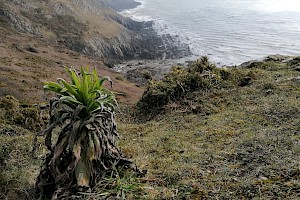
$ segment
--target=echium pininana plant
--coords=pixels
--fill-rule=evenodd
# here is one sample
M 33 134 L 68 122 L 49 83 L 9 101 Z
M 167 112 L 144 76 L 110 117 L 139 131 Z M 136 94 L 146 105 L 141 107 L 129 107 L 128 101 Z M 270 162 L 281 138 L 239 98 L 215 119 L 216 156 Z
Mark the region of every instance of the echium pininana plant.
M 116 145 L 115 140 L 117 137 L 115 117 L 114 111 L 117 105 L 114 94 L 103 86 L 105 81 L 111 81 L 109 77 L 99 78 L 95 69 L 91 74 L 87 69 L 81 68 L 80 73 L 71 68 L 66 68 L 72 81 L 70 82 L 59 78 L 57 82 L 44 82 L 44 89 L 54 92 L 58 95 L 50 100 L 50 119 L 45 130 L 39 133 L 40 136 L 45 136 L 45 144 L 50 152 L 46 158 L 36 182 L 37 192 L 40 198 L 49 197 L 56 199 L 66 198 L 78 190 L 90 190 L 107 172 L 111 172 L 117 166 L 121 166 L 125 168 L 130 168 L 137 171 L 136 166 L 124 157 Z M 54 129 L 60 129 L 55 144 L 52 144 Z

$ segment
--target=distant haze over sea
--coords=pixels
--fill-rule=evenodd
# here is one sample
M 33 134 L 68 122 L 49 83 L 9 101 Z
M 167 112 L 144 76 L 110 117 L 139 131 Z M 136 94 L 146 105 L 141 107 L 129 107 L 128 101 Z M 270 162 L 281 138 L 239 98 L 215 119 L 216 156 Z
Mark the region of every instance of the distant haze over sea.
M 142 5 L 132 10 L 123 11 L 124 15 L 131 17 L 136 20 L 153 20 L 159 33 L 168 33 L 180 38 L 184 42 L 189 44 L 195 56 L 208 55 L 211 60 L 222 65 L 237 65 L 249 60 L 256 59 L 260 59 L 265 56 L 274 54 L 293 55 L 300 55 L 300 0 L 196 0 L 145 0 L 141 1 Z

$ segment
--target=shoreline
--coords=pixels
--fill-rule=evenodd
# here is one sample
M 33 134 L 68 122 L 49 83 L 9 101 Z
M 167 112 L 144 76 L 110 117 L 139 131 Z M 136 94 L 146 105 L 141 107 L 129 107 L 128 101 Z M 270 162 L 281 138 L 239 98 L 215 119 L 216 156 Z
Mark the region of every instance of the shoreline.
M 167 59 L 161 60 L 155 59 L 157 60 L 135 60 L 124 62 L 114 67 L 113 70 L 120 73 L 124 74 L 126 79 L 129 81 L 134 83 L 140 86 L 142 86 L 146 85 L 150 77 L 154 80 L 158 80 L 162 78 L 163 78 L 164 74 L 168 73 L 173 66 L 186 66 L 192 61 L 183 61 L 176 59 Z
M 195 4 L 196 6 L 181 4 L 176 0 L 176 5 L 170 4 L 166 1 L 156 2 L 145 0 L 142 7 L 125 13 L 125 15 L 137 21 L 146 20 L 154 20 L 155 28 L 158 32 L 171 33 L 171 35 L 179 35 L 181 41 L 189 44 L 193 53 L 199 56 L 204 55 L 208 55 L 210 59 L 219 66 L 226 65 L 239 65 L 253 59 L 261 59 L 266 56 L 277 54 L 298 56 L 300 51 L 299 46 L 296 45 L 299 41 L 295 35 L 299 29 L 299 23 L 296 17 L 289 12 L 285 14 L 279 13 L 277 18 L 272 12 L 272 15 L 256 9 L 245 13 L 245 17 L 236 18 L 239 14 L 239 10 L 247 11 L 248 9 L 233 1 L 227 2 L 234 6 L 231 13 L 225 14 L 226 10 L 226 3 L 219 3 L 216 1 L 207 5 Z M 258 21 L 248 26 L 246 15 L 254 18 Z M 195 6 L 203 12 L 198 12 L 192 15 L 185 11 L 192 10 Z M 213 5 L 220 6 L 215 8 L 221 13 L 213 15 L 214 11 L 209 9 Z M 169 7 L 175 11 L 165 14 L 163 10 L 168 10 Z M 270 27 L 266 29 L 262 28 L 267 26 L 266 22 L 270 22 Z M 218 21 L 214 21 L 210 15 L 215 16 Z M 177 4 L 182 6 L 184 10 L 177 6 Z M 224 26 L 228 23 L 233 26 Z M 286 28 L 280 29 L 281 25 Z M 287 33 L 285 34 L 274 34 L 276 33 Z
M 193 60 L 199 58 L 191 52 L 189 45 L 183 42 L 179 38 L 168 33 L 159 34 L 157 29 L 155 29 L 153 20 L 147 21 L 138 21 L 124 14 L 126 11 L 138 8 L 142 3 L 138 1 L 134 1 L 140 4 L 130 9 L 124 9 L 120 12 L 118 12 L 123 18 L 127 19 L 125 23 L 122 23 L 125 27 L 136 33 L 142 37 L 138 42 L 140 51 L 139 53 L 136 53 L 134 57 L 126 58 L 119 63 L 115 63 L 111 64 L 111 68 L 116 71 L 124 74 L 127 79 L 128 80 L 137 84 L 141 86 L 146 84 L 147 81 L 144 77 L 145 73 L 150 74 L 152 78 L 157 79 L 163 78 L 161 77 L 170 70 L 172 66 L 177 65 L 185 66 L 186 65 Z
M 175 66 L 179 66 L 185 68 L 198 59 L 200 58 L 198 57 L 194 59 L 184 60 L 176 59 L 154 60 L 135 60 L 124 62 L 120 64 L 113 69 L 117 72 L 124 74 L 125 78 L 129 81 L 136 84 L 138 86 L 145 86 L 151 80 L 159 80 L 163 78 L 165 74 L 169 72 L 171 68 Z M 238 65 L 228 65 L 220 66 L 218 67 L 225 68 L 235 68 L 233 67 L 242 68 L 250 68 L 257 63 L 265 62 L 286 63 L 298 57 L 298 56 L 285 55 L 277 54 L 273 54 L 275 55 L 270 55 L 263 57 L 260 59 L 255 59 L 244 62 Z M 218 66 L 214 63 L 217 67 Z
M 142 45 L 144 50 L 143 54 L 131 59 L 126 59 L 120 63 L 114 65 L 113 70 L 124 74 L 127 79 L 128 80 L 142 86 L 146 84 L 148 80 L 144 77 L 152 76 L 150 77 L 157 80 L 162 78 L 165 73 L 169 72 L 172 66 L 182 66 L 186 67 L 190 63 L 196 60 L 201 56 L 194 54 L 190 49 L 189 44 L 184 43 L 181 38 L 172 35 L 168 33 L 164 33 L 160 34 L 158 30 L 154 27 L 155 20 L 147 21 L 138 21 L 122 13 L 126 13 L 127 8 L 120 13 L 122 16 L 131 20 L 136 24 L 141 23 L 143 28 L 138 29 L 138 34 L 141 34 L 144 38 Z M 288 58 L 293 57 L 288 55 L 274 54 L 270 54 L 257 59 L 250 59 L 246 61 L 242 62 L 238 64 L 232 64 L 222 65 L 221 63 L 211 61 L 218 67 L 243 67 L 249 65 L 254 62 L 258 62 L 263 61 L 269 58 Z M 139 7 L 137 6 L 128 10 L 129 12 L 133 9 L 137 9 Z M 148 47 L 155 47 L 152 49 L 148 49 Z

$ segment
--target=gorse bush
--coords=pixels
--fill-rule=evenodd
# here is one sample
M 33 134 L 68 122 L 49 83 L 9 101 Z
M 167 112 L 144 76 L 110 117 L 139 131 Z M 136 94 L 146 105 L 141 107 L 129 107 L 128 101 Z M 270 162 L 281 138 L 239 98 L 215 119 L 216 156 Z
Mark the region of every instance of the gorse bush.
M 213 64 L 209 62 L 207 57 L 203 57 L 191 64 L 191 66 L 185 69 L 181 67 L 177 66 L 173 67 L 170 72 L 166 74 L 164 78 L 158 81 L 153 81 L 149 84 L 147 89 L 144 93 L 141 99 L 137 105 L 139 111 L 145 113 L 156 114 L 162 111 L 164 106 L 170 103 L 174 102 L 181 103 L 185 98 L 189 94 L 196 91 L 199 92 L 207 92 L 218 86 L 223 82 L 230 79 L 231 74 L 224 69 L 219 69 Z
M 111 173 L 118 166 L 137 170 L 134 164 L 123 157 L 119 149 L 115 144 L 117 136 L 114 109 L 117 104 L 114 96 L 112 92 L 102 86 L 106 80 L 110 81 L 109 77 L 99 78 L 95 70 L 91 73 L 81 67 L 80 75 L 73 69 L 68 69 L 72 83 L 69 83 L 63 79 L 58 79 L 58 83 L 52 82 L 44 82 L 44 88 L 54 92 L 59 95 L 50 101 L 50 119 L 46 129 L 38 134 L 45 137 L 45 143 L 50 152 L 47 156 L 41 170 L 36 183 L 37 191 L 41 199 L 51 196 L 52 199 L 59 199 L 66 198 L 78 190 L 83 191 L 88 190 L 93 187 L 104 177 L 107 172 Z M 52 135 L 56 127 L 60 130 L 55 145 L 52 145 Z

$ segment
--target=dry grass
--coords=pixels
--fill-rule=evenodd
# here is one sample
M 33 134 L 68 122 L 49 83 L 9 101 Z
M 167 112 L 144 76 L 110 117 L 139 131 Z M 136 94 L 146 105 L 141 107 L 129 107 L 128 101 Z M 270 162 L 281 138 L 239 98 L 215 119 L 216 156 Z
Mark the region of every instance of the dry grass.
M 5 1 L 5 3 L 0 5 L 3 10 L 12 10 L 20 15 L 32 20 L 33 24 L 37 25 L 39 30 L 46 35 L 39 37 L 29 34 L 21 33 L 12 28 L 5 18 L 0 18 L 0 96 L 11 95 L 15 96 L 19 99 L 26 100 L 34 103 L 44 101 L 44 95 L 41 82 L 47 80 L 55 80 L 59 77 L 67 77 L 64 68 L 72 66 L 78 69 L 82 66 L 88 66 L 97 69 L 101 76 L 106 75 L 110 76 L 114 82 L 112 90 L 120 94 L 118 100 L 127 104 L 132 104 L 136 103 L 142 94 L 143 89 L 137 87 L 133 84 L 126 81 L 121 80 L 123 76 L 106 67 L 101 59 L 80 54 L 67 49 L 65 45 L 61 43 L 63 39 L 73 39 L 79 43 L 85 39 L 88 41 L 90 37 L 94 37 L 95 34 L 102 38 L 110 39 L 118 36 L 125 28 L 118 24 L 108 17 L 113 15 L 113 11 L 105 9 L 104 8 L 99 12 L 82 9 L 73 2 L 65 0 L 53 1 L 39 1 L 33 0 L 24 3 L 35 7 L 29 10 L 24 6 L 20 6 L 23 2 L 15 1 Z M 64 14 L 58 15 L 54 10 L 54 4 L 60 4 L 67 7 Z M 116 77 L 120 78 L 117 81 Z
M 300 99 L 299 81 L 292 81 L 294 77 L 299 77 L 299 73 L 294 70 L 292 66 L 272 63 L 266 71 L 258 67 L 250 69 L 231 69 L 241 71 L 241 74 L 253 74 L 253 84 L 246 87 L 232 87 L 215 91 L 216 96 L 201 96 L 202 103 L 209 100 L 217 112 L 206 115 L 174 112 L 163 116 L 158 116 L 153 120 L 144 124 L 122 124 L 120 130 L 123 134 L 121 143 L 124 152 L 135 160 L 141 167 L 149 170 L 146 179 L 150 180 L 145 187 L 146 193 L 145 199 L 199 199 L 203 198 L 218 199 L 298 199 L 300 188 L 300 152 L 299 148 L 300 130 L 300 111 L 299 107 Z M 198 100 L 194 98 L 194 104 L 200 104 Z
M 108 177 L 95 188 L 93 194 L 84 194 L 85 199 L 100 199 L 111 194 L 118 199 L 243 199 L 299 199 L 300 189 L 300 114 L 299 110 L 300 84 L 298 79 L 300 72 L 293 69 L 294 64 L 263 63 L 252 68 L 236 69 L 228 69 L 232 74 L 251 75 L 253 83 L 242 88 L 235 82 L 216 89 L 206 95 L 195 91 L 189 97 L 195 97 L 191 103 L 200 109 L 204 105 L 213 107 L 214 112 L 182 112 L 180 101 L 176 102 L 177 106 L 166 107 L 165 114 L 158 115 L 150 121 L 142 123 L 136 123 L 127 115 L 119 115 L 119 130 L 121 137 L 119 144 L 123 152 L 143 169 L 147 169 L 149 173 L 144 177 L 140 178 L 131 173 L 120 174 L 116 177 Z M 1 156 L 6 164 L 2 170 L 2 196 L 16 195 L 20 198 L 26 199 L 26 192 L 28 188 L 33 188 L 34 181 L 42 155 L 46 152 L 40 149 L 38 160 L 34 160 L 28 155 L 28 151 L 31 147 L 31 137 L 29 132 L 22 136 L 14 136 L 0 135 L 1 145 Z
M 143 91 L 144 90 L 127 81 L 122 80 L 123 75 L 119 74 L 104 66 L 103 62 L 99 59 L 86 56 L 76 53 L 60 46 L 54 46 L 49 41 L 32 37 L 25 34 L 15 34 L 11 35 L 4 32 L 5 30 L 0 27 L 0 41 L 3 35 L 4 41 L 0 45 L 0 96 L 11 95 L 23 100 L 29 101 L 34 103 L 44 101 L 45 96 L 42 89 L 42 81 L 49 80 L 55 80 L 59 77 L 66 78 L 65 66 L 72 66 L 78 69 L 82 66 L 88 66 L 91 68 L 96 68 L 101 76 L 106 75 L 110 76 L 114 83 L 112 89 L 120 95 L 117 95 L 119 101 L 128 104 L 135 104 L 141 96 Z M 25 49 L 28 47 L 33 47 L 38 51 L 37 53 L 29 52 Z

